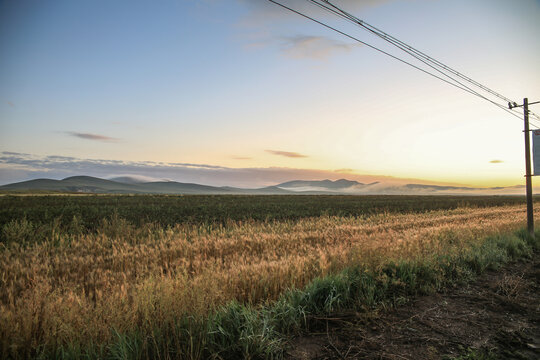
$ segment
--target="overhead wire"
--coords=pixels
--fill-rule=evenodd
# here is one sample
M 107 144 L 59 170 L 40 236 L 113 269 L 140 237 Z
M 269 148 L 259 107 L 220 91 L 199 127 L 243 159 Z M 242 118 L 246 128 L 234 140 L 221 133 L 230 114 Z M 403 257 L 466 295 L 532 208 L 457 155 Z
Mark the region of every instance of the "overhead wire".
M 378 36 L 392 43 L 400 46 L 420 56 L 442 68 L 482 89 L 507 102 L 512 102 L 512 100 L 503 95 L 476 81 L 456 70 L 445 64 L 400 40 L 351 14 L 343 10 L 332 3 L 328 0 L 308 0 L 314 3 L 318 3 L 321 1 L 327 4 L 351 20 L 358 25 Z
M 490 99 L 446 73 L 430 63 L 427 59 L 418 56 L 410 52 L 398 44 L 393 44 L 415 58 L 426 65 L 452 81 L 459 84 L 458 88 L 489 102 L 514 116 L 521 120 L 522 118 L 521 114 L 516 111 L 498 103 Z M 323 4 L 316 0 L 307 0 L 310 2 L 338 16 L 355 24 L 363 21 L 354 17 L 354 20 L 345 15 L 340 12 L 337 11 Z M 328 1 L 323 0 L 323 2 L 335 7 Z M 510 100 L 501 95 L 499 96 L 510 102 Z M 540 125 L 534 124 L 535 126 L 540 127 Z
M 456 70 L 407 44 L 345 11 L 333 4 L 328 0 L 308 0 L 308 1 L 337 16 L 363 28 L 395 46 L 444 76 L 460 85 L 460 86 L 469 90 L 468 92 L 491 103 L 516 117 L 522 118 L 523 115 L 514 109 L 509 109 L 505 106 L 490 99 L 443 71 L 447 71 L 465 81 L 503 100 L 508 103 L 515 103 L 511 99 L 470 78 Z M 530 111 L 529 115 L 540 121 L 539 116 Z M 538 123 L 533 125 L 539 127 Z
M 372 49 L 384 54 L 416 69 L 440 80 L 448 84 L 458 88 L 464 91 L 474 94 L 474 93 L 467 89 L 430 72 L 396 56 L 374 46 L 357 38 L 329 25 L 318 20 L 308 15 L 302 13 L 296 10 L 274 0 L 268 0 L 271 2 L 288 10 L 308 19 L 325 27 L 338 33 L 364 45 Z M 517 117 L 517 115 L 504 108 L 504 110 Z
M 331 10 L 318 1 L 321 1 L 335 9 L 332 12 L 343 17 L 357 25 L 391 43 L 397 47 L 410 54 L 418 59 L 422 58 L 434 64 L 468 82 L 493 95 L 509 103 L 514 103 L 514 101 L 482 84 L 456 70 L 419 50 L 368 23 L 345 11 L 333 4 L 329 0 L 308 0 L 311 2 L 323 7 L 328 10 Z M 540 116 L 529 110 L 529 115 L 534 117 L 540 120 Z
M 513 109 L 511 110 L 479 93 L 468 86 L 432 65 L 428 62 L 437 62 L 451 70 L 451 68 L 424 54 L 404 43 L 388 35 L 388 39 L 393 38 L 396 42 L 384 38 L 377 33 L 379 30 L 373 27 L 377 31 L 367 30 L 386 40 L 415 58 L 451 80 L 450 81 L 398 57 L 392 54 L 342 31 L 334 27 L 301 12 L 279 2 L 275 0 L 269 0 L 270 2 L 331 30 L 392 58 L 459 89 L 481 98 L 491 103 L 517 118 L 522 119 L 521 114 Z M 359 25 L 365 22 L 343 11 L 328 1 L 322 0 L 330 6 L 315 0 L 307 0 L 310 2 L 352 23 Z M 470 82 L 479 87 L 489 89 L 486 91 L 500 98 L 511 102 L 511 100 L 480 84 L 460 73 L 452 69 L 461 78 Z M 407 46 L 414 50 L 407 51 Z M 532 124 L 539 128 L 538 124 Z M 334 7 L 334 9 L 330 8 L 329 6 Z
M 427 62 L 431 63 L 452 74 L 491 94 L 508 103 L 514 103 L 514 101 L 465 75 L 445 64 L 402 41 L 383 31 L 336 6 L 328 0 L 307 0 L 326 10 L 357 25 L 381 38 L 402 50 L 436 70 L 440 73 L 462 85 L 470 89 L 469 87 L 463 84 L 449 75 L 436 68 Z M 540 121 L 540 117 L 531 111 L 529 111 L 529 115 L 534 117 Z M 522 114 L 514 110 L 515 113 Z M 491 102 L 491 100 L 483 98 Z M 496 106 L 504 106 L 500 104 Z

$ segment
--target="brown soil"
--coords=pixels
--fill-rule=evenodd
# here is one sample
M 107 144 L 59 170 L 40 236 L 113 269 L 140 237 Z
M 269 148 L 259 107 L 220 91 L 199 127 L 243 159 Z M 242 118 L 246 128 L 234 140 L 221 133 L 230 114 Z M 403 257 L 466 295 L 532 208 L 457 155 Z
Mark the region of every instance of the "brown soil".
M 535 253 L 534 260 L 510 264 L 499 270 L 487 272 L 469 284 L 448 289 L 443 292 L 414 299 L 407 304 L 397 308 L 369 315 L 358 313 L 337 314 L 330 317 L 310 319 L 310 332 L 292 340 L 285 358 L 293 359 L 449 359 L 462 356 L 467 359 L 540 359 L 540 255 Z

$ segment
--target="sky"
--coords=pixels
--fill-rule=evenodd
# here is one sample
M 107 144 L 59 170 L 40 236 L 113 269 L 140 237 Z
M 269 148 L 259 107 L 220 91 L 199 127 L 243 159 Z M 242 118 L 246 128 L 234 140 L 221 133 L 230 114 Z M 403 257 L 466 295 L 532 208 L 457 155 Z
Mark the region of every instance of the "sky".
M 312 180 L 344 178 L 361 181 L 386 181 L 464 185 L 479 187 L 520 185 L 524 183 L 523 121 L 478 98 L 264 0 L 172 0 L 154 1 L 124 0 L 0 0 L 0 184 L 44 177 L 58 179 L 75 175 L 109 177 L 135 175 L 143 178 L 247 187 L 265 186 L 296 179 Z M 466 0 L 334 0 L 338 6 L 517 102 L 540 100 L 540 0 Z M 328 15 L 305 0 L 282 0 L 283 3 L 409 61 L 409 56 L 358 27 Z M 540 104 L 530 108 L 540 115 Z

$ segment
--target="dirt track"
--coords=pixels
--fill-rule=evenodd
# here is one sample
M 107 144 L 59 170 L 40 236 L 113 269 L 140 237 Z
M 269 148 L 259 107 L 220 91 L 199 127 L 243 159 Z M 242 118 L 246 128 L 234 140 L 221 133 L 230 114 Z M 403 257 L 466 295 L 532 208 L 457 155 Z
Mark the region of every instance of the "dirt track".
M 470 284 L 446 290 L 445 292 L 417 298 L 397 309 L 369 315 L 355 313 L 337 314 L 327 318 L 312 319 L 310 333 L 292 341 L 286 359 L 448 359 L 469 354 L 469 359 L 540 359 L 540 254 L 536 253 L 533 260 L 510 264 L 499 270 L 487 272 Z

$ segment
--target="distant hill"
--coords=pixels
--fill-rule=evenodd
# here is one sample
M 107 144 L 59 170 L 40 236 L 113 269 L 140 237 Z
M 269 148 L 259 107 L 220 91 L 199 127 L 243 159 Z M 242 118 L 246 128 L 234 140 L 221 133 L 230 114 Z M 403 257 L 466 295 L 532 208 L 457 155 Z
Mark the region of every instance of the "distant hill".
M 61 180 L 43 179 L 39 179 L 21 182 L 0 186 L 0 190 L 9 191 L 46 191 L 59 192 L 82 193 L 126 194 L 290 194 L 292 192 L 274 187 L 267 187 L 259 189 L 243 189 L 231 187 L 216 187 L 190 183 L 183 183 L 171 181 L 147 182 L 138 182 L 128 177 L 117 178 L 118 181 L 108 180 L 87 176 L 77 176 L 65 178 Z
M 339 194 L 362 195 L 490 195 L 523 194 L 523 186 L 481 188 L 433 185 L 427 184 L 402 184 L 378 182 L 366 184 L 345 179 L 335 180 L 296 180 L 262 188 L 249 189 L 230 187 L 217 187 L 192 183 L 184 183 L 172 181 L 156 181 L 144 182 L 145 178 L 129 177 L 121 177 L 108 180 L 87 176 L 73 176 L 61 180 L 43 179 L 37 179 L 0 186 L 0 192 L 26 192 L 33 193 L 54 192 L 77 193 L 116 194 L 231 194 L 276 195 L 299 194 Z
M 136 185 L 126 184 L 88 176 L 75 176 L 73 177 L 69 177 L 62 180 L 42 179 L 38 179 L 16 183 L 1 186 L 0 189 L 5 190 L 43 190 L 67 192 L 94 193 L 131 193 L 140 191 Z

